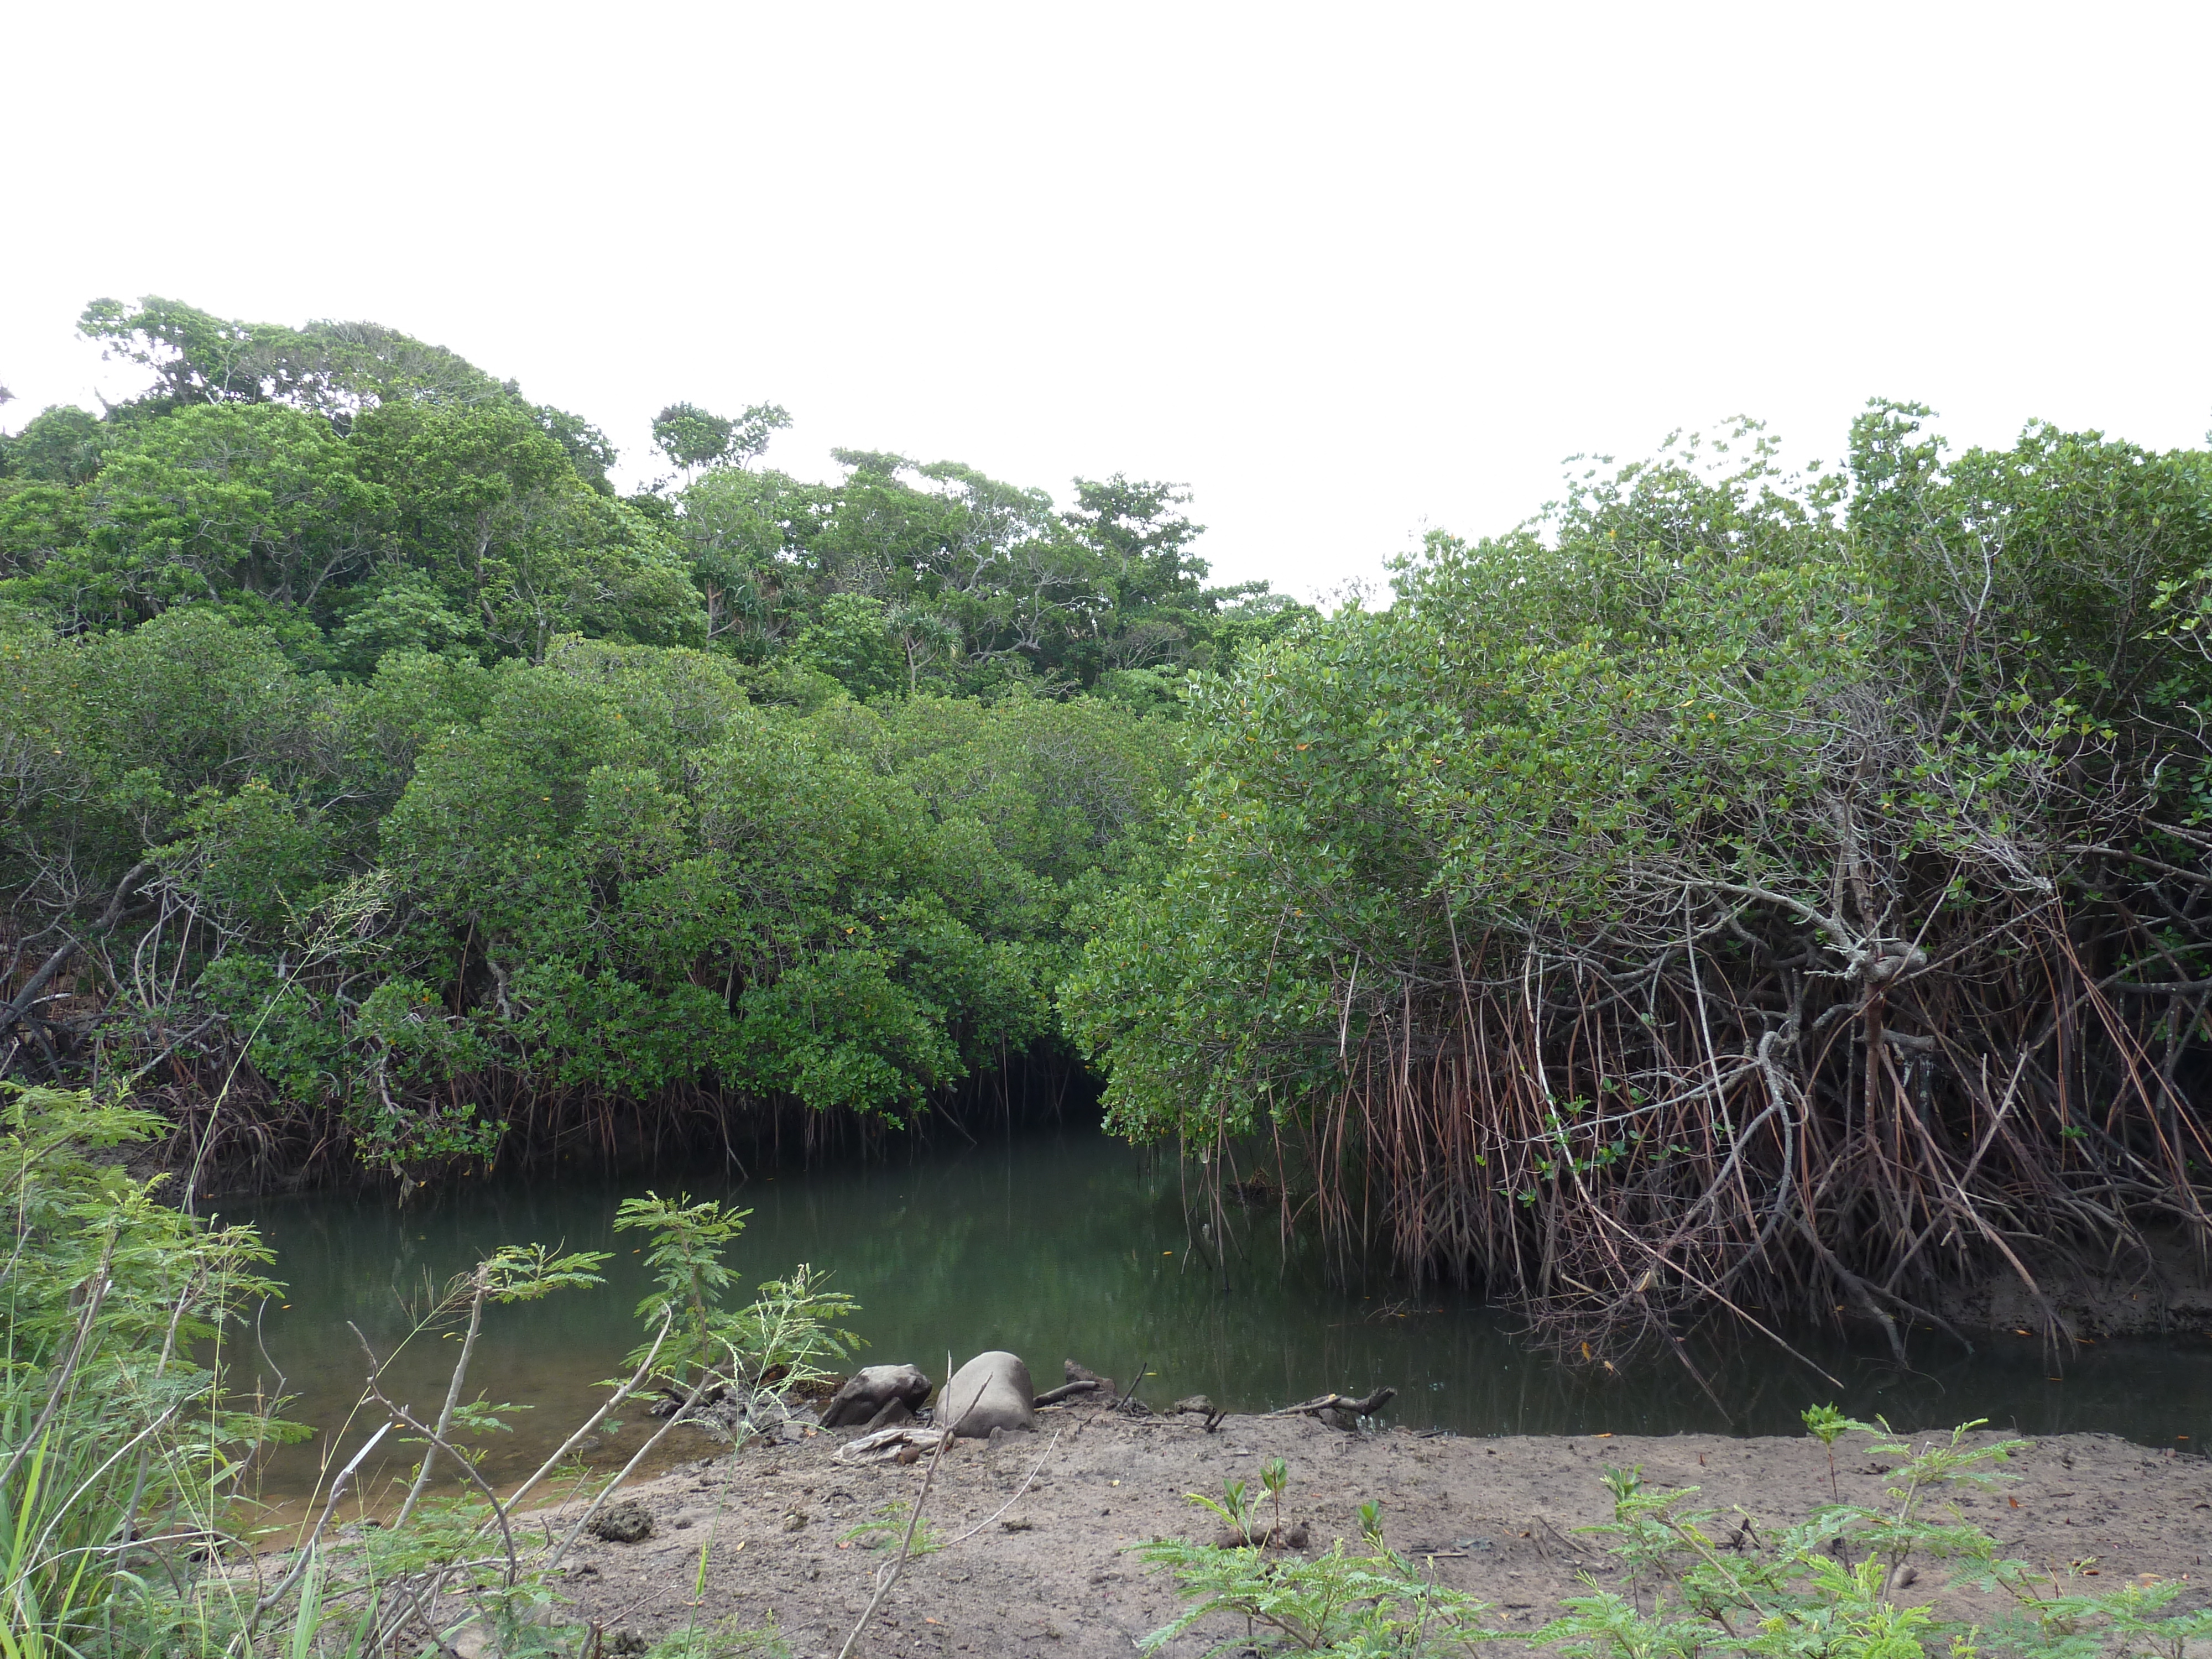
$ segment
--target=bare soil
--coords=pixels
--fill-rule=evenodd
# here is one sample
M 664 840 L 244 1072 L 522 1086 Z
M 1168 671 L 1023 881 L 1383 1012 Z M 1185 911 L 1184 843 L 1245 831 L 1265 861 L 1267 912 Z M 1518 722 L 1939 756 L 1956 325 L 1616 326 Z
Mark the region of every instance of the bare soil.
M 1584 1571 L 1619 1582 L 1596 1540 L 1574 1529 L 1609 1517 L 1604 1467 L 1639 1464 L 1650 1487 L 1699 1486 L 1698 1507 L 1746 1510 L 1764 1527 L 1798 1521 L 1830 1496 L 1828 1457 L 1812 1438 L 1644 1437 L 1427 1438 L 1406 1430 L 1352 1435 L 1304 1420 L 1231 1415 L 1210 1435 L 1196 1418 L 1131 1419 L 1086 1407 L 1040 1411 L 1040 1432 L 954 1444 L 939 1467 L 924 1515 L 944 1548 L 912 1560 L 878 1610 L 859 1651 L 868 1654 L 1124 1656 L 1174 1613 L 1172 1583 L 1126 1552 L 1158 1535 L 1208 1539 L 1218 1523 L 1184 1497 L 1242 1477 L 1257 1492 L 1261 1463 L 1278 1456 L 1288 1462 L 1287 1516 L 1309 1522 L 1313 1551 L 1357 1534 L 1361 1500 L 1382 1504 L 1387 1541 L 1449 1583 L 1492 1601 L 1500 1629 L 1527 1632 L 1550 1617 Z M 688 1463 L 635 1490 L 655 1530 L 635 1544 L 589 1542 L 571 1558 L 565 1593 L 610 1635 L 655 1638 L 691 1622 L 736 1630 L 776 1625 L 795 1656 L 835 1656 L 867 1605 L 882 1555 L 846 1534 L 868 1522 L 898 1520 L 922 1487 L 926 1464 L 845 1467 L 832 1457 L 844 1437 L 825 1430 L 798 1442 Z M 2201 1601 L 2212 1542 L 2212 1458 L 2150 1450 L 2106 1435 L 2074 1435 L 2043 1441 L 2016 1463 L 2017 1483 L 1950 1499 L 2015 1555 L 2062 1573 L 2081 1563 L 2112 1584 L 2143 1574 L 2191 1581 L 2182 1605 Z M 1885 1470 L 1855 1437 L 1837 1449 L 1837 1485 L 1844 1500 L 1881 1504 Z M 1904 1597 L 1950 1597 L 1936 1574 Z M 1186 1656 L 1206 1650 L 1199 1632 L 1168 1650 Z M 1214 1642 L 1240 1633 L 1224 1620 Z

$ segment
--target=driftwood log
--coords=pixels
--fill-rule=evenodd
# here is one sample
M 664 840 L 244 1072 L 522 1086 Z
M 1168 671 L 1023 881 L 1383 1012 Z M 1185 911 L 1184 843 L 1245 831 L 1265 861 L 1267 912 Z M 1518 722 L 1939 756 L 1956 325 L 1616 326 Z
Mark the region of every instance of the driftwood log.
M 1301 1415 L 1314 1417 L 1329 1426 L 1348 1430 L 1355 1428 L 1359 1419 L 1374 1415 L 1395 1397 L 1397 1390 L 1391 1387 L 1378 1387 L 1363 1397 L 1348 1397 L 1334 1392 L 1267 1413 L 1269 1417 L 1280 1418 Z
M 645 1407 L 647 1415 L 656 1418 L 670 1418 L 684 1410 L 690 1395 L 684 1392 L 664 1384 L 658 1391 L 660 1396 Z M 727 1396 L 729 1390 L 726 1385 L 716 1385 L 702 1395 L 695 1404 L 696 1407 L 709 1407 L 718 1405 Z
M 1074 1396 L 1101 1392 L 1102 1382 L 1095 1377 L 1072 1381 L 1034 1396 L 1033 1407 L 1042 1407 L 1056 1404 Z
M 1208 1396 L 1198 1395 L 1179 1399 L 1170 1409 L 1170 1416 L 1194 1415 L 1203 1418 L 1206 1432 L 1212 1434 L 1218 1431 L 1228 1413 L 1214 1405 Z
M 1093 1371 L 1072 1359 L 1063 1361 L 1064 1377 L 1068 1383 L 1084 1382 L 1096 1384 L 1097 1391 L 1109 1396 L 1115 1396 L 1117 1392 L 1114 1380 Z

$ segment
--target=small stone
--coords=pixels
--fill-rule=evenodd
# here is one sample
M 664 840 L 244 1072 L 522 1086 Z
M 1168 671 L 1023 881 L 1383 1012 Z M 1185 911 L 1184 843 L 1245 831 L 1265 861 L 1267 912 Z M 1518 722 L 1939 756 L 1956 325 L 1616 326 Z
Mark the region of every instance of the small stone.
M 634 1543 L 650 1536 L 653 1530 L 653 1522 L 644 1508 L 634 1500 L 625 1499 L 608 1506 L 592 1519 L 586 1529 L 595 1536 L 610 1542 Z

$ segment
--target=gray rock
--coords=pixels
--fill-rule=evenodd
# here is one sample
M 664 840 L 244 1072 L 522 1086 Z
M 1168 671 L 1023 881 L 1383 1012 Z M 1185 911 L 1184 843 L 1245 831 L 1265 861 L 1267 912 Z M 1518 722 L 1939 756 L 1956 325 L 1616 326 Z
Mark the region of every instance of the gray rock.
M 978 1355 L 963 1365 L 944 1389 L 935 1419 L 959 1437 L 989 1438 L 994 1429 L 1034 1430 L 1033 1386 L 1026 1364 L 1015 1354 L 993 1350 Z
M 895 1398 L 886 1402 L 864 1425 L 865 1431 L 871 1432 L 914 1421 L 915 1414 L 903 1400 Z
M 927 1376 L 912 1364 L 866 1366 L 841 1385 L 823 1411 L 820 1420 L 825 1427 L 848 1427 L 866 1424 L 895 1401 L 912 1412 L 928 1398 L 933 1386 Z

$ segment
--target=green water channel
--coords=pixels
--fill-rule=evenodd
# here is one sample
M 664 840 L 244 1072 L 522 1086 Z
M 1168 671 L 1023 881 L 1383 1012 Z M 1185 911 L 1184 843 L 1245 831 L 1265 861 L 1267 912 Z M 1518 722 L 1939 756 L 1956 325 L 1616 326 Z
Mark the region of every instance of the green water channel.
M 616 1252 L 603 1287 L 488 1312 L 468 1392 L 531 1407 L 487 1442 L 491 1480 L 519 1480 L 587 1417 L 639 1330 L 634 1308 L 647 1288 L 634 1237 L 612 1231 L 617 1202 L 647 1188 L 730 1200 L 753 1211 L 732 1260 L 748 1282 L 811 1262 L 859 1300 L 865 1363 L 911 1361 L 941 1380 L 946 1358 L 1002 1347 L 1024 1356 L 1041 1389 L 1056 1382 L 1067 1357 L 1123 1379 L 1144 1365 L 1143 1397 L 1158 1406 L 1197 1392 L 1232 1410 L 1265 1410 L 1332 1389 L 1399 1389 L 1392 1420 L 1473 1435 L 1802 1431 L 1796 1413 L 1820 1401 L 1908 1429 L 1982 1418 L 2031 1435 L 2096 1430 L 2188 1451 L 2212 1445 L 2212 1340 L 2199 1331 L 2168 1342 L 2115 1342 L 2079 1351 L 2056 1378 L 2038 1341 L 1998 1334 L 1970 1358 L 1933 1332 L 1917 1334 L 1911 1369 L 1832 1334 L 1798 1339 L 1840 1388 L 1756 1341 L 1703 1353 L 1725 1413 L 1671 1359 L 1647 1358 L 1617 1378 L 1565 1369 L 1516 1343 L 1515 1317 L 1464 1296 L 1377 1276 L 1365 1285 L 1332 1285 L 1310 1247 L 1283 1248 L 1273 1210 L 1240 1212 L 1226 1275 L 1187 1220 L 1178 1169 L 1096 1133 L 1033 1132 L 895 1162 L 826 1168 L 738 1182 L 715 1170 L 614 1182 L 577 1176 L 456 1183 L 401 1208 L 387 1195 L 307 1194 L 231 1206 L 275 1246 L 289 1301 L 267 1308 L 259 1337 L 232 1352 L 239 1379 L 282 1377 L 294 1419 L 315 1425 L 316 1443 L 282 1452 L 269 1468 L 268 1497 L 295 1501 L 381 1417 L 357 1409 L 365 1364 L 349 1321 L 390 1363 L 386 1387 L 426 1416 L 443 1398 L 457 1340 L 432 1334 L 399 1347 L 428 1290 L 501 1243 L 533 1242 Z M 593 1461 L 625 1455 L 655 1425 L 635 1415 Z M 697 1456 L 707 1443 L 679 1429 L 669 1449 Z

